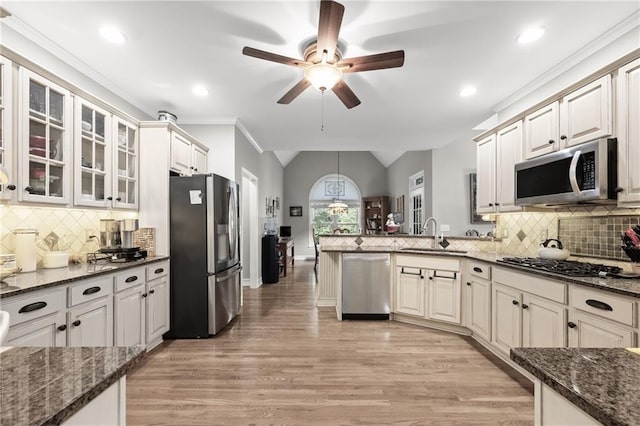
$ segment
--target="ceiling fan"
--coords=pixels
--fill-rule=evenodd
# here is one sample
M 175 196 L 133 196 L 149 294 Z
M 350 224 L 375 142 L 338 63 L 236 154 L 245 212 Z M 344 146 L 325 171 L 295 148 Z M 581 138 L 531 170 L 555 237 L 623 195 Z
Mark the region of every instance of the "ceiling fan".
M 321 0 L 320 9 L 317 40 L 311 43 L 304 52 L 304 59 L 296 59 L 245 46 L 242 51 L 244 55 L 305 69 L 303 78 L 278 100 L 278 104 L 288 104 L 292 101 L 307 88 L 312 85 L 322 92 L 331 89 L 349 110 L 362 103 L 343 79 L 343 74 L 389 68 L 402 67 L 404 63 L 404 51 L 400 50 L 352 58 L 342 58 L 342 52 L 338 45 L 338 38 L 344 11 L 344 5 L 330 0 Z

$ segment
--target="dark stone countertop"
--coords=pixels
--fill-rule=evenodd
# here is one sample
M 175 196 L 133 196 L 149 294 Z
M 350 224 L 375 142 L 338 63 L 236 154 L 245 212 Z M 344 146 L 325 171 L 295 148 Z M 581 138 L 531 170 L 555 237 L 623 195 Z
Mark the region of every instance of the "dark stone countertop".
M 386 252 L 400 254 L 415 254 L 435 256 L 462 257 L 489 263 L 493 265 L 541 277 L 546 277 L 552 279 L 594 288 L 605 291 L 633 297 L 640 298 L 640 278 L 591 277 L 576 277 L 557 274 L 499 262 L 502 258 L 512 256 L 507 254 L 502 254 L 478 252 L 459 252 L 443 250 L 434 251 L 409 249 L 397 249 L 384 246 L 347 247 L 343 246 L 321 246 L 320 250 L 325 252 L 364 253 L 370 252 L 375 253 Z M 568 259 L 594 263 L 602 263 L 602 259 L 594 259 L 574 257 Z
M 395 237 L 402 238 L 429 239 L 433 239 L 434 235 L 421 235 L 392 233 L 372 234 L 360 234 L 356 233 L 344 234 L 338 233 L 336 234 L 319 234 L 318 237 L 340 237 L 351 238 L 359 236 L 369 238 L 386 238 Z M 452 240 L 464 240 L 487 241 L 501 241 L 501 238 L 496 237 L 478 236 L 455 236 L 447 235 L 445 239 Z
M 626 349 L 600 349 L 560 348 L 517 348 L 511 350 L 510 356 L 512 360 L 586 413 L 605 425 L 640 425 L 640 386 L 638 382 L 640 375 L 640 355 L 633 353 Z
M 154 256 L 132 262 L 118 263 L 105 263 L 103 260 L 97 263 L 73 264 L 65 268 L 45 269 L 38 269 L 32 272 L 20 273 L 4 279 L 0 284 L 0 299 L 33 291 L 71 283 L 75 281 L 115 272 L 126 269 L 144 265 L 169 259 L 169 256 Z
M 0 425 L 26 425 L 59 424 L 75 413 L 133 368 L 144 356 L 145 350 L 141 347 L 15 347 L 0 352 Z

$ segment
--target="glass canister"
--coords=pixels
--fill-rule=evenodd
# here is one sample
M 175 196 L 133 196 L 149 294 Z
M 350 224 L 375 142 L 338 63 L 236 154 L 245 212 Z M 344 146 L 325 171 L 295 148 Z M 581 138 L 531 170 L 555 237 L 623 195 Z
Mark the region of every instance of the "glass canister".
M 36 270 L 36 242 L 37 230 L 33 229 L 14 229 L 15 241 L 15 254 L 16 266 L 22 270 L 21 272 L 30 272 Z

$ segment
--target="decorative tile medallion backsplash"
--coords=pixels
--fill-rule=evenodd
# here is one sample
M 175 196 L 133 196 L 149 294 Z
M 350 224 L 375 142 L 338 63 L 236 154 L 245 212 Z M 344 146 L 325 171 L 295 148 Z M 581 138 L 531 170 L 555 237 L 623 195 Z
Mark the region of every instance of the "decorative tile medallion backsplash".
M 37 230 L 39 239 L 43 239 L 52 232 L 69 244 L 68 252 L 71 258 L 80 258 L 84 260 L 86 253 L 95 251 L 99 249 L 99 233 L 100 219 L 115 219 L 138 218 L 137 212 L 127 212 L 83 209 L 40 207 L 10 206 L 0 205 L 0 252 L 6 254 L 15 252 L 15 245 L 14 230 L 28 228 Z M 43 252 L 42 244 L 38 244 L 37 259 L 40 263 Z M 98 240 L 86 241 L 88 233 L 98 236 Z

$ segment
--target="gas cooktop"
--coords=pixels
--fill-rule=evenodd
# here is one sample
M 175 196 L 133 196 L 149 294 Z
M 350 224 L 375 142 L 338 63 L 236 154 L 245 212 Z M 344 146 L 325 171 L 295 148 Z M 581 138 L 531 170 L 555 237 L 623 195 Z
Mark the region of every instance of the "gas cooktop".
M 496 261 L 504 263 L 515 265 L 536 270 L 540 270 L 573 277 L 596 277 L 604 275 L 618 275 L 623 269 L 619 267 L 583 262 L 564 260 L 559 260 L 525 257 L 505 257 Z

